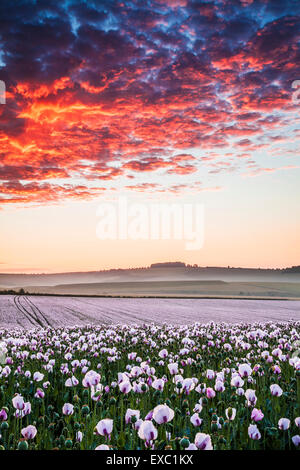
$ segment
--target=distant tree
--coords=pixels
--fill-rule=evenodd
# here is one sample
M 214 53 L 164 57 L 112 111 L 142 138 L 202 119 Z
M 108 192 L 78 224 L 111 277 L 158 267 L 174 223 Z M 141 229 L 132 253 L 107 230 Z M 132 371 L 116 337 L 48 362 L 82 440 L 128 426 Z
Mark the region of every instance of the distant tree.
M 283 271 L 286 273 L 300 273 L 300 266 L 293 266 L 289 268 L 287 268 Z

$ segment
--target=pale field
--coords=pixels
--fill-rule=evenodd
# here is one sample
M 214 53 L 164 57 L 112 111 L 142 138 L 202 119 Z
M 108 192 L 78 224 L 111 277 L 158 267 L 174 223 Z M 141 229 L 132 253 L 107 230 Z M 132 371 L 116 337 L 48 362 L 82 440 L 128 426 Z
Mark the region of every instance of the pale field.
M 68 284 L 52 286 L 28 286 L 24 289 L 29 293 L 73 295 L 131 296 L 186 297 L 245 297 L 272 298 L 276 299 L 283 298 L 296 298 L 300 299 L 300 283 L 278 282 L 227 282 L 215 280 L 199 281 L 200 280 L 176 281 L 150 281 L 87 283 Z
M 258 322 L 300 320 L 300 301 L 282 300 L 198 299 L 162 298 L 102 298 L 82 297 L 28 296 L 0 295 L 0 326 L 6 328 L 18 326 L 26 329 L 43 326 L 55 327 L 94 324 L 98 325 L 115 323 L 132 324 L 143 324 L 153 322 L 159 324 L 184 324 L 188 325 L 195 322 L 207 323 L 211 321 L 232 323 L 245 322 Z

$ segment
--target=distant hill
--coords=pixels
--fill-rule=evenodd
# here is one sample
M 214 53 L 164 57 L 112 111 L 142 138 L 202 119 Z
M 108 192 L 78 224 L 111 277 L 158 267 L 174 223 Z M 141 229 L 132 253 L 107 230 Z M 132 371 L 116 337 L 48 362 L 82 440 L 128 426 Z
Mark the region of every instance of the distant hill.
M 250 268 L 228 267 L 203 267 L 196 265 L 189 265 L 179 262 L 154 263 L 150 267 L 123 269 L 112 269 L 99 271 L 83 272 L 75 272 L 51 274 L 20 274 L 0 273 L 0 287 L 4 288 L 8 288 L 32 286 L 51 286 L 67 284 L 102 283 L 128 282 L 171 281 L 204 281 L 208 280 L 213 281 L 236 282 L 300 282 L 300 267 L 298 266 L 282 269 L 270 269 Z

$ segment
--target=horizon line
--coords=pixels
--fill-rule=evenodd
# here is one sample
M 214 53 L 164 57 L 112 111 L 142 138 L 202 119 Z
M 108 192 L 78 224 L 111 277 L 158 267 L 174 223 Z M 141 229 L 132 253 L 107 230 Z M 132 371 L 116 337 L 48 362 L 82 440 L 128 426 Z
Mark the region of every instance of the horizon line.
M 190 264 L 182 263 L 182 266 L 177 266 L 174 264 L 182 262 L 160 262 L 154 263 L 148 266 L 119 268 L 111 268 L 96 270 L 74 271 L 48 272 L 43 271 L 41 272 L 34 271 L 30 272 L 13 271 L 7 272 L 0 272 L 0 276 L 9 275 L 21 275 L 25 276 L 36 275 L 36 276 L 40 275 L 44 276 L 48 275 L 52 276 L 57 275 L 80 274 L 102 273 L 106 272 L 117 271 L 140 270 L 155 269 L 168 269 L 172 268 L 177 269 L 183 268 L 194 269 L 233 269 L 246 270 L 277 271 L 283 271 L 297 267 L 299 267 L 299 265 L 288 266 L 280 268 L 281 267 L 252 267 L 230 266 L 231 265 L 223 266 L 200 266 L 195 263 L 194 265 Z M 171 263 L 168 266 L 167 263 Z M 156 265 L 160 265 L 162 266 L 154 266 Z M 166 264 L 165 266 L 162 265 Z

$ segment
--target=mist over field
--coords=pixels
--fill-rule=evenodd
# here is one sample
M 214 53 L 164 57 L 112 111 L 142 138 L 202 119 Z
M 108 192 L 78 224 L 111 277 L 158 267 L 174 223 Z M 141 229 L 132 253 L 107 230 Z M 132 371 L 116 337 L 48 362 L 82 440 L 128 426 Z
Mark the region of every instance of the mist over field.
M 115 269 L 99 271 L 44 274 L 30 274 L 20 273 L 16 274 L 4 272 L 0 273 L 0 287 L 52 286 L 63 284 L 103 283 L 124 282 L 161 281 L 191 281 L 196 280 L 207 281 L 211 280 L 215 281 L 236 282 L 279 282 L 300 283 L 300 272 L 287 272 L 287 270 L 275 269 L 257 269 L 217 267 L 198 267 L 196 268 L 185 266 L 183 267 L 153 267 L 126 269 Z
M 165 266 L 163 262 L 161 267 L 156 267 L 129 269 L 115 269 L 104 271 L 48 274 L 0 274 L 0 292 L 9 293 L 9 289 L 16 291 L 22 289 L 31 294 L 72 295 L 138 297 L 197 297 L 268 298 L 275 299 L 286 298 L 295 299 L 300 298 L 300 273 L 287 270 L 263 269 L 250 269 L 213 267 Z

